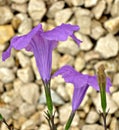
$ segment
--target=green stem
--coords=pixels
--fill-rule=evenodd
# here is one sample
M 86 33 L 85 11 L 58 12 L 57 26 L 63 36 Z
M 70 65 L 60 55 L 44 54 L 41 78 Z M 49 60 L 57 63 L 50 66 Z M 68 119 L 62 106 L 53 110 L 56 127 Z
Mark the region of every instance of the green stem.
M 72 111 L 66 124 L 65 129 L 65 130 L 69 130 L 70 127 L 72 122 L 75 115 L 75 112 Z
M 46 102 L 50 116 L 52 116 L 53 112 L 53 104 L 51 96 L 50 83 L 44 83 L 45 92 L 46 98 Z
M 101 104 L 103 111 L 104 114 L 106 114 L 106 109 L 107 105 L 106 100 L 106 93 L 104 89 L 102 89 L 101 91 L 100 89 L 101 99 Z

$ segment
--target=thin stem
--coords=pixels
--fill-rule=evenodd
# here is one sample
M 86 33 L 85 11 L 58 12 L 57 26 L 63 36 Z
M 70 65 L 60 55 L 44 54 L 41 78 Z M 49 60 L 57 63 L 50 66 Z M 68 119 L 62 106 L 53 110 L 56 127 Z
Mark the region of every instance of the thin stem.
M 104 123 L 104 130 L 107 130 L 106 121 L 106 114 L 104 112 L 102 115 Z
M 65 129 L 65 130 L 69 130 L 70 127 L 72 122 L 75 115 L 75 112 L 72 111 L 66 124 Z
M 53 110 L 53 104 L 51 96 L 50 83 L 44 83 L 45 92 L 46 98 L 46 102 L 50 116 L 52 116 Z

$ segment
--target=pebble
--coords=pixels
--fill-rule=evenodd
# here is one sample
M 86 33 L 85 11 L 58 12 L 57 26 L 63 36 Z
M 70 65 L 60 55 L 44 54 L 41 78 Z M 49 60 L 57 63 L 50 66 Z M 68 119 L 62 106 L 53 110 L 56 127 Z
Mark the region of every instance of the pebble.
M 14 35 L 14 31 L 12 26 L 10 25 L 0 25 L 0 44 L 3 44 L 11 39 Z
M 68 22 L 68 21 L 72 15 L 73 13 L 71 9 L 69 8 L 65 8 L 67 9 L 63 9 L 55 13 L 55 21 L 56 25 L 60 25 L 60 24 Z
M 118 103 L 119 96 L 119 92 L 117 92 L 119 91 L 115 92 L 112 94 L 112 98 L 119 107 L 119 101 Z
M 58 52 L 65 54 L 69 54 L 75 56 L 77 53 L 78 55 L 79 49 L 79 48 L 77 44 L 72 40 L 70 38 L 66 41 L 62 42 L 59 43 L 57 48 Z
M 85 4 L 84 2 L 85 6 L 86 7 L 91 7 L 96 5 L 99 0 L 85 0 Z
M 50 130 L 49 126 L 45 124 L 41 124 L 40 128 L 37 130 Z
M 96 6 L 92 9 L 92 11 L 96 19 L 100 19 L 106 7 L 106 3 L 105 0 L 100 0 Z
M 64 0 L 66 1 L 68 5 L 73 6 L 71 5 L 76 6 L 80 6 L 84 4 L 84 0 Z
M 97 122 L 99 119 L 99 114 L 93 110 L 90 110 L 86 118 L 86 123 L 92 124 Z
M 58 63 L 60 59 L 60 55 L 57 51 L 53 51 L 52 56 L 52 71 L 59 69 L 58 68 Z
M 108 114 L 106 118 L 106 124 L 107 126 L 110 125 L 111 120 L 112 118 L 110 114 Z M 103 126 L 104 125 L 104 121 L 101 116 L 100 121 L 100 122 Z
M 77 71 L 82 71 L 80 70 L 84 69 L 85 65 L 85 61 L 83 57 L 80 57 L 78 56 L 75 61 L 74 64 L 74 66 Z
M 102 26 L 101 23 L 96 20 L 93 20 L 91 24 L 91 32 L 90 36 L 94 39 L 97 40 L 102 36 L 105 34 L 105 30 Z
M 3 62 L 2 59 L 2 57 L 0 57 L 0 67 L 4 67 L 11 68 L 15 66 L 15 62 L 13 56 L 11 56 Z M 2 55 L 1 53 L 0 55 Z
M 113 17 L 119 16 L 119 10 L 118 12 L 119 8 L 119 0 L 115 0 L 113 4 L 112 5 L 111 12 L 110 12 Z
M 113 117 L 110 124 L 110 130 L 118 130 L 119 129 L 119 125 L 117 119 L 114 117 Z
M 31 17 L 34 21 L 37 20 L 41 21 L 41 20 L 45 14 L 46 13 L 46 9 L 44 1 L 40 0 L 30 0 L 29 4 L 28 5 L 28 12 Z
M 22 21 L 20 19 L 20 17 L 19 19 L 16 15 L 12 20 L 12 22 L 11 22 L 14 29 L 17 30 L 18 29 L 20 24 L 21 24 Z
M 58 85 L 57 90 L 56 88 L 56 92 L 60 95 L 58 96 L 61 96 L 64 101 L 68 101 L 69 99 L 69 97 L 65 87 L 62 85 Z
M 6 120 L 10 119 L 14 111 L 14 108 L 11 106 L 6 105 L 6 106 L 3 107 L 2 105 L 0 108 L 0 113 L 5 119 Z
M 41 80 L 41 77 L 37 67 L 36 62 L 34 57 L 32 57 L 31 60 L 32 68 L 35 74 L 35 76 L 37 80 Z
M 113 85 L 118 86 L 119 84 L 119 79 L 118 81 L 119 77 L 119 73 L 116 73 L 113 78 Z
M 52 4 L 48 10 L 47 14 L 48 18 L 54 18 L 56 13 L 57 12 L 63 9 L 65 4 L 65 2 L 63 1 L 56 1 L 56 2 Z
M 115 34 L 119 31 L 119 17 L 115 17 L 115 18 L 110 19 L 105 22 L 104 25 L 105 27 L 110 33 Z
M 116 56 L 118 52 L 119 48 L 118 42 L 115 37 L 111 34 L 107 34 L 105 37 L 101 37 L 97 42 L 97 44 L 95 50 L 96 51 L 100 53 L 102 57 L 106 59 L 112 57 Z
M 59 68 L 67 64 L 69 65 L 73 65 L 74 61 L 74 57 L 68 54 L 63 55 L 65 56 L 60 57 L 58 64 Z
M 19 12 L 24 13 L 28 12 L 27 11 L 27 4 L 26 3 L 24 4 L 19 4 L 13 3 L 11 6 L 12 9 Z
M 82 128 L 82 130 L 104 130 L 103 126 L 97 124 L 93 124 L 91 125 L 84 125 Z
M 22 53 L 20 50 L 18 53 L 17 51 L 16 57 L 18 58 L 19 62 L 22 67 L 30 66 L 31 62 L 30 63 L 30 58 Z
M 55 106 L 63 105 L 64 103 L 64 102 L 60 96 L 53 90 L 51 90 L 52 100 Z M 46 104 L 46 99 L 44 89 L 43 90 L 43 91 L 40 96 L 39 101 L 40 104 Z
M 65 124 L 67 121 L 69 117 L 71 110 L 71 104 L 67 103 L 66 104 L 60 107 L 59 110 L 59 117 L 61 124 Z M 79 115 L 76 113 L 74 118 L 72 122 L 72 125 L 70 126 L 75 126 L 79 125 Z M 63 118 L 62 119 L 62 117 L 63 117 Z
M 3 67 L 1 68 L 0 69 L 0 79 L 3 83 L 7 83 L 11 82 L 15 79 L 15 75 L 12 70 L 8 68 Z
M 0 6 L 0 25 L 6 24 L 10 22 L 11 21 L 13 17 L 13 13 L 11 11 L 9 7 L 5 6 Z
M 27 67 L 19 69 L 18 68 L 17 74 L 18 78 L 23 82 L 26 83 L 30 82 L 34 80 L 34 77 L 32 69 L 28 66 Z
M 107 102 L 107 111 L 109 108 L 109 114 L 114 114 L 118 109 L 118 108 L 117 104 L 113 101 L 112 97 L 108 94 L 106 94 Z M 93 98 L 93 100 L 94 104 L 97 110 L 98 112 L 99 110 L 102 111 L 100 99 L 100 95 L 99 92 L 95 98 Z
M 35 105 L 26 103 L 22 103 L 19 107 L 19 110 L 20 114 L 24 115 L 26 117 L 30 117 L 35 111 Z
M 86 35 L 89 35 L 91 31 L 90 28 L 91 30 L 91 18 L 88 16 L 83 15 L 81 16 L 79 15 L 77 19 L 77 25 L 81 26 L 80 27 L 80 32 Z M 82 21 L 83 21 L 83 22 L 82 23 Z
M 100 56 L 98 52 L 92 51 L 90 51 L 86 53 L 84 57 L 85 61 L 88 62 L 92 60 L 100 59 Z
M 29 18 L 27 18 L 23 20 L 19 26 L 18 31 L 20 34 L 27 34 L 29 31 L 30 33 L 30 31 L 32 28 L 32 20 Z
M 24 85 L 20 88 L 20 94 L 24 101 L 25 100 L 27 103 L 32 104 L 36 104 L 38 101 L 40 95 L 39 92 L 39 86 L 37 84 L 33 83 L 28 83 Z
M 93 46 L 93 44 L 88 36 L 84 35 L 80 33 L 76 32 L 75 35 L 78 36 L 76 37 L 82 41 L 82 43 L 80 45 L 80 49 L 84 51 L 89 51 Z
M 12 0 L 10 1 L 14 2 L 18 4 L 22 4 L 27 2 L 29 0 L 19 0 L 21 1 L 17 0 Z

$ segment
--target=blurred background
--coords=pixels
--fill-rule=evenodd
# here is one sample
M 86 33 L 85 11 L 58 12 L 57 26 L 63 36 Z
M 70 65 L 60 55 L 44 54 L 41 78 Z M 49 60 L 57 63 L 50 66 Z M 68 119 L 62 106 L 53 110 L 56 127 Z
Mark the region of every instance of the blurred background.
M 119 0 L 0 0 L 0 56 L 4 50 L 6 50 L 9 45 L 11 38 L 16 35 L 22 35 L 28 33 L 32 28 L 40 23 L 42 24 L 45 31 L 49 30 L 62 23 L 68 23 L 80 26 L 80 29 L 75 35 L 84 42 L 78 47 L 71 38 L 64 42 L 59 43 L 57 48 L 53 51 L 53 55 L 52 72 L 54 72 L 61 67 L 66 64 L 73 66 L 76 70 L 83 73 L 92 75 L 96 74 L 97 69 L 102 63 L 105 66 L 107 75 L 111 78 L 113 85 L 111 88 L 111 93 L 107 95 L 107 100 L 109 112 L 107 118 L 107 125 L 109 130 L 119 130 L 119 68 Z M 12 125 L 16 130 L 49 130 L 48 124 L 44 117 L 44 110 L 46 110 L 44 92 L 42 82 L 38 71 L 36 65 L 35 60 L 33 54 L 24 50 L 20 51 L 12 50 L 12 55 L 3 63 L 0 57 L 0 113 L 4 116 L 8 124 Z M 99 115 L 99 111 L 101 110 L 99 93 L 90 87 L 82 103 L 75 116 L 74 120 L 72 124 L 71 130 L 103 130 L 103 124 L 102 120 Z M 55 123 L 57 124 L 59 130 L 63 130 L 63 127 L 67 120 L 71 109 L 71 104 L 73 89 L 73 84 L 66 84 L 60 76 L 53 79 L 51 83 L 53 101 L 55 105 L 54 108 L 56 111 Z M 0 130 L 7 130 L 6 126 L 2 122 L 0 125 Z

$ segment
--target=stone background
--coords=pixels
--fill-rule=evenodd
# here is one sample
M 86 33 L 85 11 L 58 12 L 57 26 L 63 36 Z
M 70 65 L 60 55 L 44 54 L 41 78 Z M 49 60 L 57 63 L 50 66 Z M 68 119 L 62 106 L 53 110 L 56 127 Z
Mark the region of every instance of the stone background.
M 111 78 L 113 85 L 111 89 L 111 94 L 107 94 L 108 109 L 110 107 L 109 113 L 107 117 L 107 125 L 110 130 L 119 130 L 119 62 L 119 0 L 0 0 L 0 54 L 8 47 L 10 39 L 16 34 L 22 35 L 27 33 L 35 26 L 39 23 L 42 23 L 44 30 L 49 30 L 62 23 L 67 23 L 76 24 L 80 26 L 80 31 L 76 33 L 77 37 L 83 41 L 79 49 L 70 38 L 65 42 L 61 42 L 53 53 L 53 66 L 52 64 L 53 71 L 55 71 L 62 66 L 66 64 L 72 65 L 76 70 L 86 74 L 94 75 L 98 66 L 103 63 L 106 67 L 106 71 L 107 75 Z M 24 50 L 18 51 L 13 50 L 12 55 L 9 59 L 4 62 L 2 62 L 0 57 L 0 112 L 5 118 L 9 124 L 13 125 L 15 129 L 22 130 L 49 130 L 47 123 L 43 115 L 44 110 L 46 110 L 43 87 L 35 62 L 34 58 L 32 53 L 29 53 Z M 79 109 L 76 114 L 75 118 L 72 124 L 71 130 L 103 130 L 102 124 L 102 120 L 97 112 L 101 109 L 100 107 L 99 94 L 95 90 L 90 87 Z M 55 106 L 56 111 L 57 109 L 55 121 L 58 127 L 58 130 L 62 130 L 65 123 L 71 110 L 71 103 L 73 88 L 72 84 L 65 84 L 63 79 L 60 77 L 52 79 L 51 88 L 52 86 L 52 95 Z M 2 122 L 0 128 L 2 130 L 7 130 L 6 126 Z

